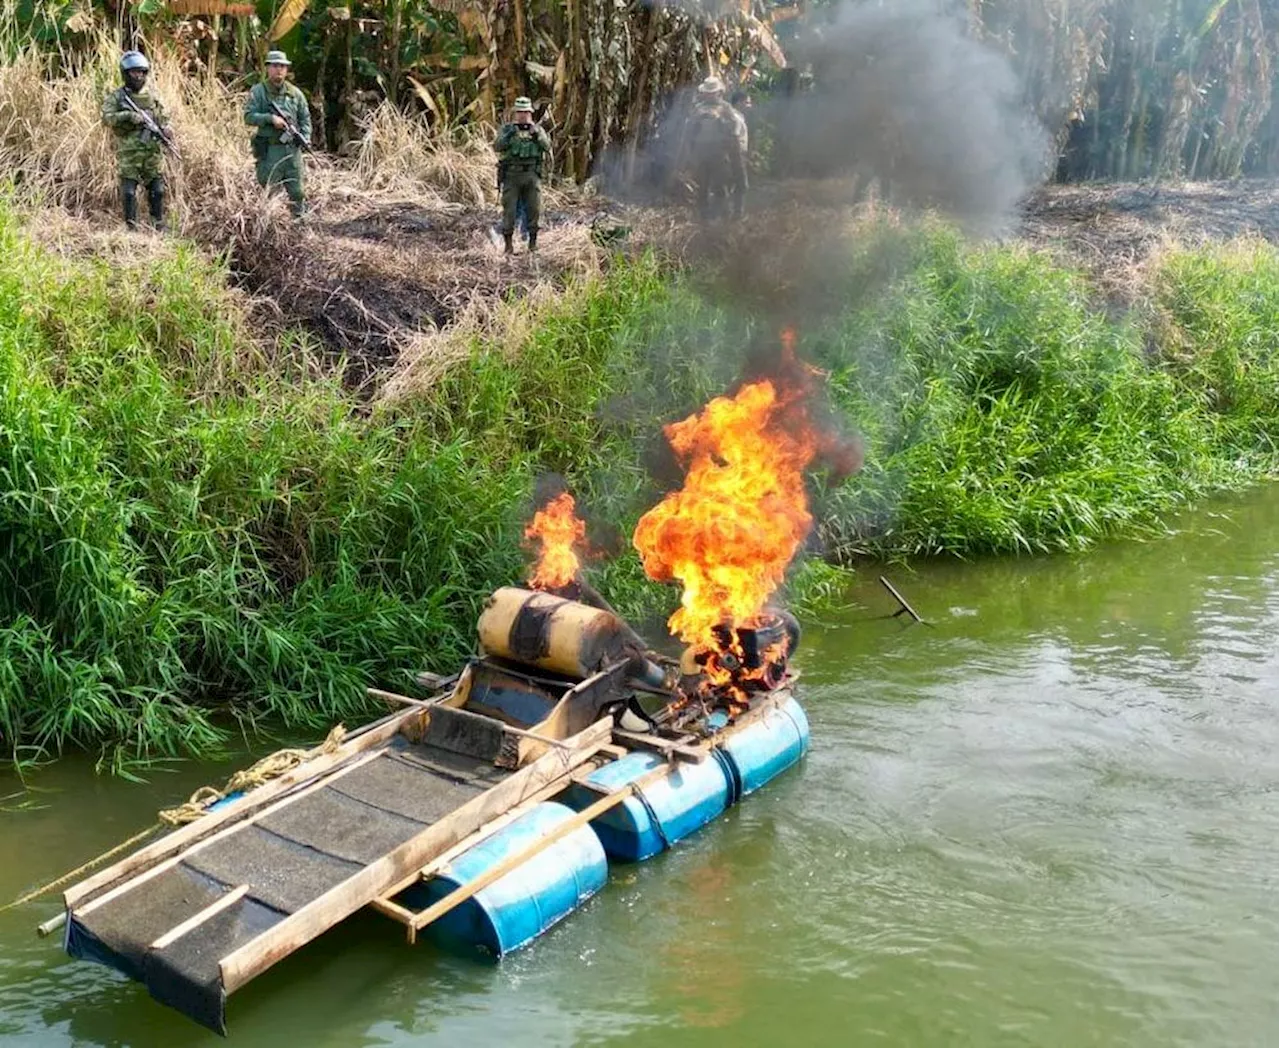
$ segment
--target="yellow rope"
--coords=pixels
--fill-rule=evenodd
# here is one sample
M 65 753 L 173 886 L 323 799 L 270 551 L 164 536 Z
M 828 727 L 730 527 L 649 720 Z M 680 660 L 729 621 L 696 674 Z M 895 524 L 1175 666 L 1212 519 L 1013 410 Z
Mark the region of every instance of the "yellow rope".
M 208 786 L 199 788 L 184 805 L 158 812 L 160 820 L 169 826 L 180 826 L 196 820 L 205 814 L 211 804 L 232 794 L 253 789 L 316 757 L 334 752 L 347 735 L 344 726 L 340 724 L 332 729 L 322 744 L 310 750 L 292 748 L 280 750 L 261 759 L 248 769 L 238 770 L 221 790 Z
M 143 840 L 165 825 L 175 827 L 194 821 L 206 813 L 209 805 L 231 794 L 255 788 L 316 757 L 334 752 L 346 737 L 345 727 L 340 724 L 332 729 L 322 744 L 310 750 L 284 749 L 264 757 L 248 769 L 236 771 L 221 790 L 206 785 L 194 792 L 185 804 L 159 812 L 159 822 L 55 880 L 0 907 L 0 913 L 30 902 L 76 878 L 122 851 Z

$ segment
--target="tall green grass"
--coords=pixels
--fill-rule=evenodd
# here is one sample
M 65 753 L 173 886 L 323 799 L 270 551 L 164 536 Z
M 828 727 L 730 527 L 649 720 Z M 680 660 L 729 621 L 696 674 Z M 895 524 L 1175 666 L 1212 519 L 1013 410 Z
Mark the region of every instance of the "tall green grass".
M 313 727 L 366 713 L 365 685 L 402 686 L 417 668 L 449 669 L 471 648 L 473 619 L 485 594 L 523 574 L 520 529 L 540 474 L 563 473 L 587 510 L 600 557 L 590 568 L 624 613 L 650 619 L 670 610 L 675 593 L 646 583 L 628 543 L 632 525 L 663 489 L 662 423 L 680 417 L 729 385 L 741 367 L 741 347 L 761 335 L 756 319 L 713 304 L 647 258 L 566 294 L 517 346 L 477 340 L 470 358 L 429 389 L 370 408 L 313 365 L 300 339 L 256 341 L 220 267 L 181 243 L 161 259 L 139 264 L 58 258 L 34 246 L 11 215 L 0 212 L 0 739 L 12 760 L 78 747 L 102 752 L 120 768 L 139 758 L 213 752 L 236 726 Z M 1276 271 L 1274 250 L 1260 244 L 1169 254 L 1151 278 L 1149 303 L 1121 322 L 1097 309 L 1083 280 L 1015 247 L 969 248 L 944 228 L 870 228 L 850 261 L 846 307 L 801 332 L 801 352 L 829 369 L 836 413 L 866 440 L 867 468 L 834 490 L 816 491 L 817 552 L 845 565 L 861 555 L 1076 549 L 1109 534 L 1157 528 L 1169 507 L 1207 490 L 1245 484 L 1276 469 Z M 832 569 L 812 556 L 792 589 L 797 600 L 833 590 Z

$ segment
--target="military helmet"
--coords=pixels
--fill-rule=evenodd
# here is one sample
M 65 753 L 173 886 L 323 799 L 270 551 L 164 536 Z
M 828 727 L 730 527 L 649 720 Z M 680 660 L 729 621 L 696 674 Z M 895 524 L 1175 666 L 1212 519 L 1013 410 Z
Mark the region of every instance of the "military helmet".
M 513 109 L 516 112 L 533 112 L 533 106 L 530 98 L 523 96 L 515 98 Z
M 292 65 L 287 57 L 286 52 L 279 50 L 270 50 L 265 57 L 265 64 L 270 65 L 274 64 L 288 67 Z
M 719 94 L 725 90 L 724 82 L 718 76 L 709 76 L 698 85 L 698 93 L 706 95 Z
M 120 70 L 125 73 L 135 70 L 149 71 L 150 66 L 146 57 L 136 50 L 130 50 L 123 55 L 120 61 Z

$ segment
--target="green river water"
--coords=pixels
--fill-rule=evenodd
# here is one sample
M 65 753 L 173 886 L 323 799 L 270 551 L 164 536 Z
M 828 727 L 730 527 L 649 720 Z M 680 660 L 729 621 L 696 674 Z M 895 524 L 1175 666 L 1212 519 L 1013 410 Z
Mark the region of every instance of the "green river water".
M 270 971 L 229 1001 L 231 1041 L 242 1046 L 451 1045 L 976 1045 L 1275 1046 L 1277 1042 L 1277 489 L 1269 487 L 1186 514 L 1172 538 L 1114 545 L 1081 557 L 923 564 L 889 573 L 935 628 L 903 628 L 870 570 L 847 611 L 805 633 L 800 696 L 812 722 L 812 749 L 805 761 L 671 853 L 636 867 L 614 867 L 608 889 L 529 948 L 491 966 L 405 944 L 399 925 L 361 914 Z M 0 1045 L 209 1045 L 220 1042 L 109 969 L 66 959 L 55 940 L 37 940 L 31 928 L 58 908 L 47 901 L 0 913 Z M 224 781 L 228 767 L 187 764 L 142 786 L 95 776 L 87 762 L 67 759 L 32 775 L 28 810 L 0 810 L 0 898 L 10 898 L 129 835 L 199 784 Z M 0 797 L 19 789 L 15 779 L 0 777 Z

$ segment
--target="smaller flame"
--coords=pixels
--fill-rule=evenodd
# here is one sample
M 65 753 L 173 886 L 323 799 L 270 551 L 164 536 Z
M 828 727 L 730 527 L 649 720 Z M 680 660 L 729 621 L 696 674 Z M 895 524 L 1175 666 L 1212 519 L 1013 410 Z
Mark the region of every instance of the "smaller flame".
M 524 532 L 525 538 L 536 544 L 538 551 L 538 559 L 528 579 L 529 585 L 538 590 L 552 590 L 564 588 L 574 581 L 580 565 L 577 549 L 585 539 L 586 524 L 576 516 L 574 497 L 568 492 L 564 492 L 548 502 L 536 512 Z

